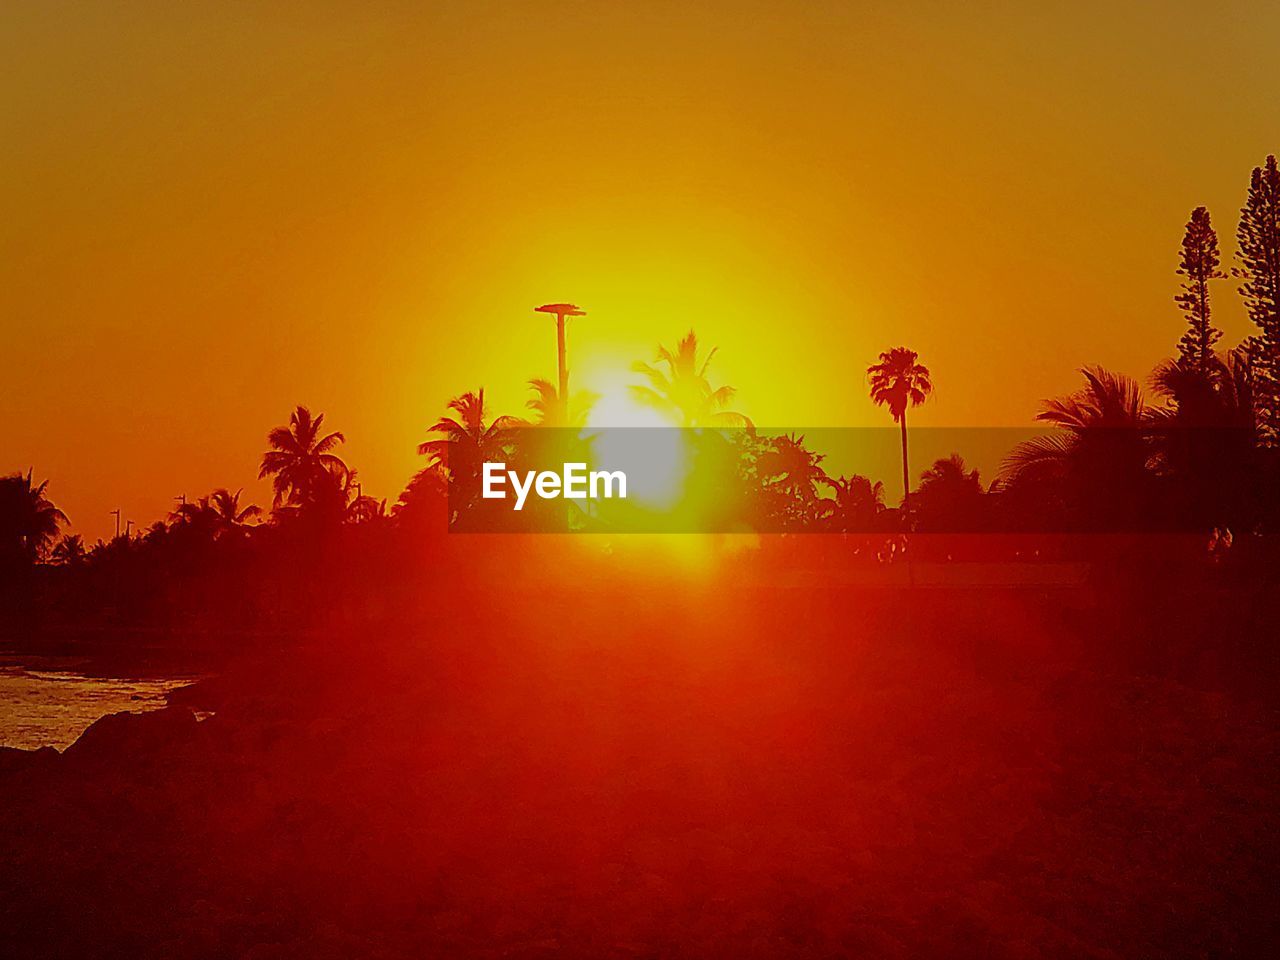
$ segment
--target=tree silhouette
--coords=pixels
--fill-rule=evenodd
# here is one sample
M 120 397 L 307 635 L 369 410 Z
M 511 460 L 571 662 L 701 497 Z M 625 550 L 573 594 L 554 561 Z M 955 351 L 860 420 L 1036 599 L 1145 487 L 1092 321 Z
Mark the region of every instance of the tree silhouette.
M 1239 290 L 1250 319 L 1259 327 L 1259 335 L 1252 349 L 1258 362 L 1257 404 L 1265 441 L 1274 444 L 1280 433 L 1280 399 L 1277 381 L 1280 376 L 1280 173 L 1275 155 L 1267 156 L 1264 166 L 1254 168 L 1237 230 L 1237 259 L 1240 265 L 1232 273 L 1242 280 Z
M 1222 358 L 1214 355 L 1206 365 L 1191 366 L 1180 360 L 1165 361 L 1151 374 L 1152 393 L 1167 400 L 1170 406 L 1148 412 L 1159 457 L 1155 465 L 1160 474 L 1177 486 L 1173 493 L 1178 511 L 1204 529 L 1238 523 L 1251 496 L 1251 475 L 1256 459 L 1254 450 L 1258 433 L 1254 404 L 1255 371 L 1249 350 L 1239 347 Z
M 291 415 L 289 425 L 271 429 L 267 438 L 271 448 L 262 457 L 259 478 L 273 477 L 274 506 L 304 507 L 314 503 L 333 477 L 347 472 L 345 463 L 332 451 L 346 439 L 341 432 L 322 433 L 324 414 L 313 416 L 307 407 L 299 405 Z
M 878 481 L 873 482 L 866 477 L 855 474 L 848 477 L 827 478 L 822 482 L 833 491 L 833 497 L 824 501 L 823 512 L 832 528 L 839 533 L 868 532 L 872 529 L 876 519 L 884 511 L 883 484 Z
M 504 460 L 510 430 L 517 422 L 512 417 L 500 416 L 487 423 L 483 387 L 477 392 L 468 392 L 450 400 L 446 407 L 456 413 L 457 417 L 445 416 L 436 421 L 427 431 L 442 436 L 424 441 L 418 447 L 419 454 L 430 458 L 430 463 L 443 465 L 451 474 L 479 472 L 481 463 Z
M 32 479 L 33 471 L 29 470 L 27 474 L 15 473 L 0 479 L 0 565 L 30 563 L 42 559 L 58 532 L 60 526 L 69 522 L 65 514 L 48 499 L 46 492 L 48 480 L 35 485 Z
M 821 510 L 818 488 L 830 480 L 821 466 L 824 455 L 809 450 L 804 443 L 804 437 L 793 434 L 770 438 L 757 461 L 757 469 L 764 486 L 764 494 L 774 521 L 788 529 L 813 523 L 817 518 Z
M 171 513 L 171 522 L 205 532 L 211 539 L 226 534 L 240 534 L 248 525 L 248 521 L 261 515 L 261 508 L 255 505 L 240 506 L 241 489 L 233 493 L 224 488 L 220 488 L 194 502 L 184 503 Z
M 1202 206 L 1194 209 L 1185 230 L 1178 274 L 1186 278 L 1181 286 L 1182 292 L 1175 297 L 1187 320 L 1188 326 L 1179 343 L 1179 362 L 1189 369 L 1205 373 L 1212 367 L 1214 359 L 1214 344 L 1221 338 L 1221 332 L 1212 326 L 1209 281 L 1227 276 L 1218 269 L 1220 261 L 1217 237 L 1211 224 L 1209 212 Z
M 369 495 L 363 494 L 357 471 L 349 468 L 340 478 L 334 478 L 341 521 L 347 523 L 368 523 L 386 516 L 386 502 Z
M 446 472 L 451 494 L 451 520 L 473 511 L 479 499 L 482 465 L 486 462 L 506 462 L 510 453 L 512 430 L 520 424 L 514 417 L 500 416 L 486 423 L 484 391 L 482 387 L 478 392 L 468 392 L 450 400 L 446 407 L 458 415 L 441 417 L 429 429 L 429 433 L 441 435 L 419 444 L 418 453 L 429 458 L 429 466 L 438 466 Z
M 597 395 L 588 391 L 583 391 L 569 398 L 567 404 L 562 401 L 555 385 L 545 378 L 534 378 L 527 382 L 536 395 L 526 402 L 526 407 L 535 412 L 537 417 L 532 421 L 512 419 L 510 423 L 525 426 L 533 425 L 553 428 L 579 428 L 585 426 L 591 410 L 598 399 Z
M 392 514 L 397 523 L 418 530 L 439 531 L 447 525 L 448 506 L 448 486 L 447 475 L 443 465 L 437 463 L 425 467 L 414 474 L 392 508 Z
M 218 536 L 221 526 L 217 512 L 210 504 L 208 497 L 202 497 L 197 500 L 183 503 L 169 514 L 169 528 L 171 533 L 211 541 Z
M 984 492 L 977 469 L 970 469 L 959 454 L 953 453 L 949 457 L 936 460 L 933 465 L 922 473 L 919 486 L 913 497 L 913 507 L 921 529 L 933 532 L 979 532 L 983 521 Z
M 248 525 L 248 521 L 259 517 L 262 512 L 260 507 L 251 504 L 240 507 L 240 498 L 244 489 L 238 489 L 234 494 L 225 488 L 220 488 L 212 492 L 209 498 L 210 507 L 214 510 L 224 530 L 231 533 L 239 532 Z
M 1066 397 L 1048 400 L 1036 419 L 1059 428 L 1060 432 L 1027 440 L 1015 447 L 1003 463 L 1000 490 L 1025 495 L 1041 514 L 1040 522 L 1051 519 L 1056 509 L 1065 513 L 1064 517 L 1087 529 L 1112 528 L 1134 523 L 1148 511 L 1150 486 L 1147 468 L 1153 454 L 1145 431 L 1151 420 L 1139 386 L 1132 379 L 1095 366 L 1082 369 L 1086 387 Z
M 700 363 L 698 356 L 698 340 L 692 329 L 678 344 L 675 351 L 659 346 L 656 365 L 640 362 L 633 363 L 632 370 L 645 376 L 649 385 L 632 385 L 631 392 L 639 402 L 656 410 L 673 419 L 683 427 L 694 428 L 710 427 L 749 428 L 752 423 L 744 415 L 725 410 L 737 391 L 731 386 L 711 387 L 706 371 L 717 351 L 714 347 Z
M 870 381 L 870 397 L 877 406 L 887 406 L 893 418 L 900 425 L 901 441 L 904 519 L 909 515 L 910 483 L 907 431 L 907 409 L 924 403 L 933 390 L 929 369 L 918 363 L 918 353 L 904 347 L 897 347 L 880 354 L 879 362 L 870 366 L 867 371 Z
M 65 566 L 75 567 L 83 564 L 88 555 L 81 534 L 69 534 L 63 536 L 54 546 L 50 554 L 51 559 L 56 563 Z

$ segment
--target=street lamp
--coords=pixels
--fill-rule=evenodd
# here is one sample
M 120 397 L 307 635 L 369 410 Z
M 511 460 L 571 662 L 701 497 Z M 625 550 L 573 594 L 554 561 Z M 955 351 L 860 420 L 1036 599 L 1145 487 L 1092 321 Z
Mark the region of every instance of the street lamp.
M 567 317 L 585 316 L 585 312 L 576 305 L 569 303 L 552 303 L 536 307 L 534 311 L 555 315 L 557 327 L 559 394 L 560 404 L 567 414 L 568 392 L 568 371 L 566 363 L 566 330 L 565 321 Z

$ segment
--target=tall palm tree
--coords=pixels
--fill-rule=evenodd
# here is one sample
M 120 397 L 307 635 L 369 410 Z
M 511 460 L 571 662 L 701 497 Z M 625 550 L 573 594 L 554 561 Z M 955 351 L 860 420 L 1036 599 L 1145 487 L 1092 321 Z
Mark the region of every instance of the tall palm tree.
M 896 347 L 879 355 L 879 361 L 868 367 L 867 373 L 870 381 L 870 397 L 876 406 L 887 406 L 894 420 L 900 424 L 901 440 L 904 518 L 909 517 L 908 506 L 910 483 L 907 431 L 907 408 L 923 405 L 933 390 L 929 369 L 918 362 L 918 352 L 902 347 Z
M 46 494 L 47 480 L 37 484 L 33 484 L 33 471 L 29 470 L 25 476 L 18 472 L 0 479 L 0 562 L 33 562 L 42 559 L 56 535 L 60 526 L 69 522 L 65 514 L 50 501 Z
M 638 401 L 673 418 L 683 426 L 691 428 L 712 427 L 751 427 L 751 422 L 745 415 L 725 410 L 737 391 L 731 386 L 712 387 L 706 375 L 709 365 L 717 351 L 715 347 L 699 363 L 697 338 L 692 329 L 678 344 L 674 352 L 660 345 L 657 356 L 657 365 L 640 362 L 633 363 L 633 371 L 644 375 L 649 381 L 648 385 L 635 385 L 630 388 Z
M 314 502 L 329 479 L 346 472 L 346 464 L 332 451 L 346 439 L 341 432 L 323 433 L 324 414 L 312 415 L 308 408 L 299 405 L 291 415 L 289 425 L 273 428 L 267 438 L 271 448 L 262 457 L 259 478 L 273 477 L 274 505 L 304 506 Z

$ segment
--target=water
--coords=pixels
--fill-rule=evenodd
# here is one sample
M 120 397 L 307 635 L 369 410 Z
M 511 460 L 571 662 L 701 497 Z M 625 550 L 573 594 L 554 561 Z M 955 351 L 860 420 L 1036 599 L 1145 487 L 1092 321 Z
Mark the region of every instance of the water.
M 12 662 L 0 661 L 0 746 L 34 749 L 45 746 L 63 749 L 71 744 L 95 721 L 105 715 L 121 712 L 144 712 L 164 707 L 166 693 L 193 682 L 195 678 L 102 678 L 77 672 L 68 663 L 51 660 Z

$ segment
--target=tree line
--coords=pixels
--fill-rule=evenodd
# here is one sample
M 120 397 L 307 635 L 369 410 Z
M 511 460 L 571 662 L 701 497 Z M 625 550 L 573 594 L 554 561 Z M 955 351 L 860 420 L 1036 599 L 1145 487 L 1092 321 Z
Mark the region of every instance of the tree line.
M 1208 209 L 1192 209 L 1177 257 L 1180 290 L 1174 298 L 1185 323 L 1174 353 L 1148 377 L 1149 401 L 1137 379 L 1097 367 L 1082 368 L 1083 387 L 1068 396 L 1047 400 L 1035 419 L 1053 429 L 1010 450 L 997 476 L 986 485 L 958 452 L 931 464 L 911 483 L 908 414 L 932 395 L 932 372 L 905 346 L 887 350 L 867 368 L 869 398 L 886 409 L 900 432 L 903 499 L 889 506 L 881 482 L 859 475 L 827 475 L 824 454 L 808 448 L 802 435 L 767 436 L 733 408 L 736 390 L 711 379 L 715 349 L 703 352 L 693 331 L 649 361 L 634 364 L 633 397 L 677 426 L 731 437 L 732 451 L 716 481 L 735 495 L 762 530 L 844 533 L 1051 530 L 1076 532 L 1168 528 L 1262 534 L 1277 527 L 1277 450 L 1280 446 L 1280 171 L 1273 155 L 1253 171 L 1237 226 L 1234 262 L 1227 271 Z M 526 417 L 492 415 L 483 388 L 453 397 L 418 449 L 427 461 L 392 505 L 364 494 L 357 471 L 340 456 L 344 434 L 325 428 L 325 416 L 301 405 L 268 434 L 258 477 L 272 481 L 273 498 L 269 512 L 242 501 L 242 491 L 222 488 L 178 508 L 149 527 L 88 546 L 79 534 L 58 535 L 69 522 L 32 470 L 0 478 L 0 565 L 9 570 L 40 563 L 75 566 L 138 549 L 238 542 L 301 531 L 373 526 L 421 531 L 424 523 L 483 528 L 478 479 L 484 461 L 566 457 L 598 398 L 584 392 L 565 397 L 550 379 L 534 378 Z M 1256 333 L 1226 351 L 1214 321 L 1214 285 L 1232 277 Z

